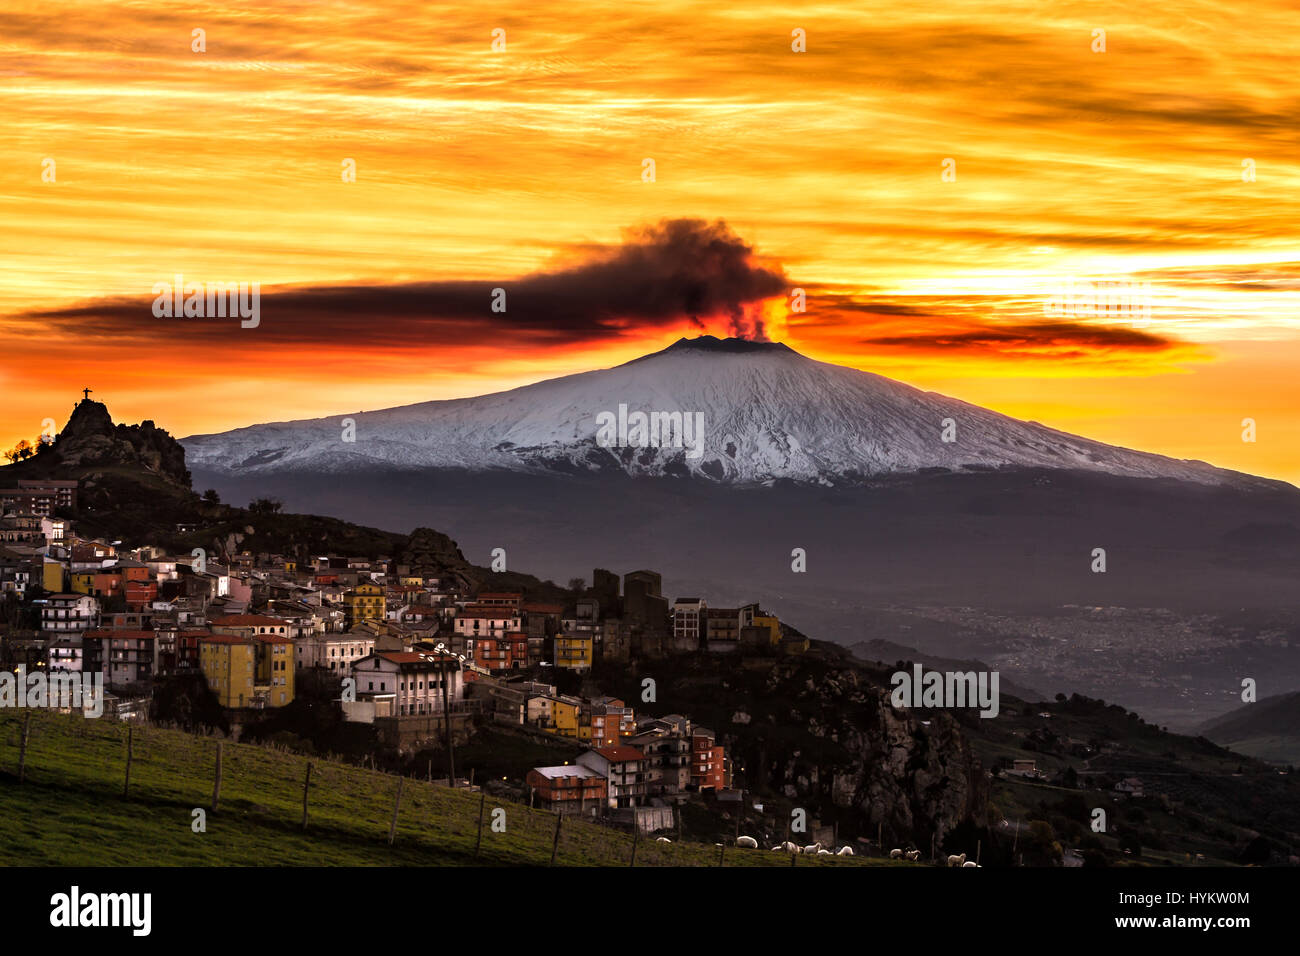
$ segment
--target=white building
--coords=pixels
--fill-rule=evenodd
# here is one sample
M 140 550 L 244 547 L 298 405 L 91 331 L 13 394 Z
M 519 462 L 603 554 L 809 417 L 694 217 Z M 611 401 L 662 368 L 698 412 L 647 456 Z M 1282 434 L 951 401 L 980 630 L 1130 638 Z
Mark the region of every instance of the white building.
M 359 700 L 368 695 L 383 695 L 396 693 L 395 716 L 442 713 L 444 680 L 448 682 L 447 690 L 449 705 L 464 701 L 464 688 L 460 662 L 455 656 L 408 652 L 382 652 L 375 652 L 353 664 L 352 675 L 356 681 L 356 693 Z
M 693 646 L 700 639 L 704 613 L 707 608 L 706 602 L 701 599 L 689 598 L 679 598 L 674 602 L 672 610 L 673 638 L 677 641 L 689 642 Z
M 60 633 L 81 633 L 97 626 L 100 608 L 98 601 L 88 595 L 64 593 L 52 595 L 46 599 L 41 611 L 41 625 L 43 630 Z
M 645 804 L 647 791 L 647 769 L 645 755 L 640 751 L 630 746 L 613 746 L 586 750 L 578 756 L 577 763 L 591 769 L 608 781 L 608 805 L 612 808 L 625 808 Z
M 84 660 L 84 648 L 82 635 L 77 634 L 59 638 L 51 643 L 47 651 L 48 666 L 51 671 L 82 672 Z
M 373 636 L 360 632 L 341 634 L 317 634 L 295 641 L 297 668 L 321 668 L 342 676 L 350 676 L 352 665 L 373 652 L 375 643 Z

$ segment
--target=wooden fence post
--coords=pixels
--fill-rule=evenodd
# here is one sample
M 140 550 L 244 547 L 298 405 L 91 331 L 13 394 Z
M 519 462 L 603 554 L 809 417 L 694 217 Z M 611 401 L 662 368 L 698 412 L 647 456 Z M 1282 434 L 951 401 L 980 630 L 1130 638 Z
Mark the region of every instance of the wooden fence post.
M 720 867 L 724 866 L 725 852 L 725 843 L 720 843 L 719 846 L 720 850 L 719 859 L 719 865 Z
M 214 788 L 211 806 L 211 811 L 215 813 L 218 809 L 222 781 L 223 763 L 223 742 L 220 740 L 216 740 L 216 757 L 214 781 Z
M 302 827 L 306 831 L 308 824 L 308 806 L 310 781 L 313 767 L 313 764 L 309 761 L 306 767 L 303 790 Z
M 450 679 L 448 675 L 446 654 L 442 661 L 442 678 L 443 716 L 448 765 L 448 787 L 454 789 L 455 785 L 453 738 L 449 701 L 449 689 Z
M 639 840 L 640 829 L 635 820 L 635 810 L 633 819 L 634 825 L 634 837 L 630 861 L 629 864 L 630 867 L 635 867 L 637 849 Z
M 481 796 L 479 813 L 478 818 L 478 832 L 476 841 L 475 854 L 476 858 L 479 854 L 481 845 L 486 792 L 481 790 Z
M 129 799 L 129 791 L 131 767 L 133 758 L 133 724 L 128 723 L 127 757 L 126 762 L 123 796 L 124 799 Z
M 552 852 L 550 862 L 552 866 L 555 864 L 563 817 L 563 815 L 557 811 L 556 827 L 554 833 Z
M 24 716 L 20 741 L 19 769 L 18 778 L 20 785 L 25 781 L 25 760 L 29 735 L 31 710 L 26 710 Z
M 388 843 L 391 847 L 394 843 L 399 812 L 403 780 L 405 778 L 399 777 L 397 790 L 396 792 L 392 819 L 388 839 Z

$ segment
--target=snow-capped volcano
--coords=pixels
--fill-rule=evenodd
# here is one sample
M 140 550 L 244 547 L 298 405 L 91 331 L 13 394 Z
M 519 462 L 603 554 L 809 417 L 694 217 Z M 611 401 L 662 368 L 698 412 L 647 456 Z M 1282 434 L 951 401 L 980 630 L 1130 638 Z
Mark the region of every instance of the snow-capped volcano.
M 374 468 L 594 472 L 618 470 L 637 476 L 695 476 L 712 482 L 759 484 L 781 479 L 827 485 L 854 484 L 873 477 L 935 468 L 984 470 L 1005 466 L 1083 469 L 1136 477 L 1168 477 L 1210 484 L 1247 479 L 1212 466 L 1114 447 L 1013 418 L 871 373 L 812 360 L 780 344 L 702 336 L 612 368 L 561 377 L 499 393 L 312 420 L 266 424 L 182 440 L 191 468 L 232 475 L 293 471 L 334 472 Z M 680 413 L 687 428 L 700 421 L 704 432 L 674 447 L 671 432 L 659 435 L 659 447 L 646 447 L 655 435 L 637 425 L 636 413 L 664 416 Z

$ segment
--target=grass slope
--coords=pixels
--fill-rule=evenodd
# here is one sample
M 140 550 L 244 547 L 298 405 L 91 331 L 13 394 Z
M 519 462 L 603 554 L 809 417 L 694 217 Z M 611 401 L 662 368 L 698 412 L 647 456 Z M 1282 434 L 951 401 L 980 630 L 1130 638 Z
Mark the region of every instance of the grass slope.
M 307 830 L 301 828 L 302 792 L 308 758 L 257 746 L 224 742 L 222 793 L 218 812 L 207 812 L 205 833 L 192 832 L 193 809 L 209 810 L 213 787 L 216 742 L 174 730 L 135 726 L 129 800 L 122 797 L 128 728 L 123 724 L 32 710 L 24 784 L 17 781 L 21 727 L 26 710 L 0 713 L 0 853 L 7 862 L 22 865 L 91 866 L 172 865 L 179 866 L 246 865 L 322 866 L 425 865 L 548 866 L 557 821 L 554 815 L 488 796 L 481 852 L 474 856 L 480 794 L 450 790 L 408 777 L 403 783 L 395 844 L 386 844 L 399 777 L 313 758 Z M 556 864 L 626 866 L 630 862 L 632 834 L 565 819 Z M 690 843 L 661 844 L 643 836 L 637 848 L 637 866 L 712 866 L 718 863 L 717 847 Z M 727 847 L 724 865 L 791 865 L 786 854 Z M 860 866 L 886 862 L 854 858 L 800 856 L 796 865 Z M 493 810 L 505 811 L 505 833 L 491 831 Z

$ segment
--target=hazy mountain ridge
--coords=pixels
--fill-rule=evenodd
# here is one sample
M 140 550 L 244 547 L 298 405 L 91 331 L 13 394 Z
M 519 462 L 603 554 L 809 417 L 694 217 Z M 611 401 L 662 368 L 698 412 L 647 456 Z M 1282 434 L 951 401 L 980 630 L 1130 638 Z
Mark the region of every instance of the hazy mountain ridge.
M 1207 738 L 1241 752 L 1266 760 L 1294 764 L 1300 761 L 1300 692 L 1291 692 L 1263 698 L 1253 703 L 1246 704 L 1226 714 L 1203 723 L 1199 729 Z

